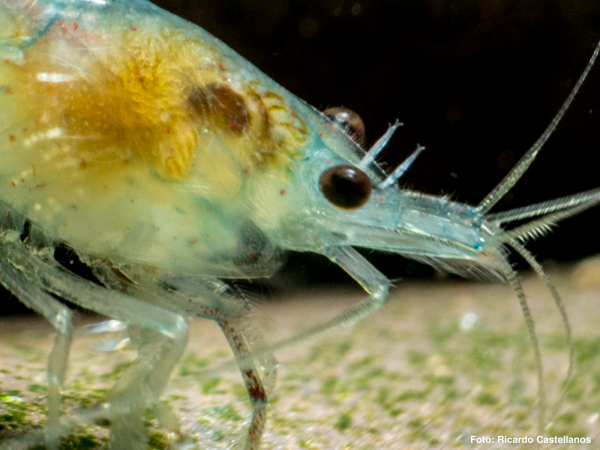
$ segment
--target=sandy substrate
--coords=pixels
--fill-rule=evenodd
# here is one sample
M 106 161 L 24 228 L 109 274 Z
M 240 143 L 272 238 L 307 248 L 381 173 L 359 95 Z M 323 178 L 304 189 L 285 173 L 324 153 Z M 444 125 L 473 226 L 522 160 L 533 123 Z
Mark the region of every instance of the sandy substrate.
M 529 339 L 517 301 L 509 286 L 461 281 L 403 282 L 393 291 L 385 308 L 349 330 L 337 332 L 319 340 L 302 343 L 278 352 L 279 368 L 277 387 L 272 395 L 264 441 L 264 449 L 370 449 L 553 448 L 594 449 L 600 446 L 600 264 L 590 260 L 576 267 L 557 267 L 549 272 L 564 300 L 573 326 L 576 357 L 576 374 L 554 420 L 543 436 L 590 437 L 591 444 L 537 444 L 537 393 L 535 367 Z M 203 371 L 227 361 L 231 354 L 217 326 L 211 322 L 192 319 L 190 344 L 162 399 L 172 406 L 180 418 L 184 440 L 195 448 L 235 448 L 243 438 L 249 406 L 241 378 L 234 367 L 225 367 L 207 374 Z M 0 447 L 35 442 L 36 428 L 44 421 L 45 359 L 52 342 L 52 330 L 42 319 L 13 319 L 0 321 L 0 438 L 4 443 Z M 76 336 L 66 385 L 63 411 L 68 422 L 77 421 L 77 409 L 98 402 L 136 353 L 129 351 L 106 353 L 94 351 L 95 338 L 81 332 Z M 568 352 L 560 317 L 541 281 L 527 275 L 524 282 L 534 314 L 542 348 L 549 411 L 556 408 L 568 362 Z M 272 341 L 329 317 L 363 297 L 354 292 L 318 292 L 260 306 L 266 321 L 261 326 Z M 63 441 L 63 448 L 102 448 L 108 431 L 105 426 L 79 423 Z M 152 448 L 166 448 L 169 438 L 151 414 L 147 415 Z M 498 436 L 533 438 L 534 444 L 498 444 Z M 471 444 L 471 436 L 494 438 L 494 443 Z M 89 323 L 91 319 L 82 317 L 80 323 Z

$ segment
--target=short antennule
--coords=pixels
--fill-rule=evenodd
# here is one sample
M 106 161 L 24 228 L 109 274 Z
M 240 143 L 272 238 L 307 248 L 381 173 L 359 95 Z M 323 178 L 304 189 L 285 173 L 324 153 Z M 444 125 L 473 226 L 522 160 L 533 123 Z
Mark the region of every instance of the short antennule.
M 395 169 L 393 173 L 388 176 L 384 181 L 379 184 L 378 189 L 384 189 L 394 184 L 406 171 L 412 164 L 423 150 L 426 148 L 418 144 L 416 150 L 401 164 Z
M 554 131 L 572 102 L 594 64 L 600 50 L 600 41 L 596 47 L 592 56 L 583 72 L 569 95 L 554 118 L 541 136 L 505 177 L 484 199 L 477 207 L 481 214 L 485 214 L 514 186 L 531 164 L 536 157 L 538 153 Z
M 369 150 L 358 164 L 358 167 L 362 169 L 366 169 L 372 165 L 374 161 L 377 156 L 383 149 L 387 144 L 398 127 L 403 126 L 403 123 L 397 120 L 394 124 L 389 126 L 388 130 L 384 134 Z

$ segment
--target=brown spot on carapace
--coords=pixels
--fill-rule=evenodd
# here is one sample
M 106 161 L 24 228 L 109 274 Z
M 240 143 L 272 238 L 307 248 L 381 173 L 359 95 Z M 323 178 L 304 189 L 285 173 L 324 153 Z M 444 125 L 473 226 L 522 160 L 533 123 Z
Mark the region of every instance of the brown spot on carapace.
M 184 33 L 168 32 L 139 26 L 136 33 L 120 28 L 98 35 L 90 31 L 80 41 L 63 37 L 62 24 L 57 22 L 35 44 L 35 49 L 19 64 L 8 64 L 6 82 L 19 81 L 9 100 L 40 119 L 30 122 L 22 140 L 28 144 L 31 162 L 45 161 L 37 167 L 39 179 L 68 167 L 73 173 L 65 173 L 87 188 L 94 182 L 108 194 L 132 174 L 151 169 L 152 174 L 171 182 L 198 177 L 201 183 L 215 187 L 213 195 L 232 196 L 240 189 L 241 166 L 246 174 L 273 169 L 277 175 L 287 176 L 292 161 L 300 157 L 307 141 L 308 127 L 291 110 L 285 97 L 268 89 L 257 80 L 247 80 L 227 63 L 216 66 L 217 49 Z M 52 83 L 38 79 L 40 74 L 57 74 L 56 79 L 69 82 Z M 61 58 L 50 58 L 59 42 Z M 13 132 L 9 141 L 19 143 L 21 135 Z M 112 50 L 95 52 L 92 59 L 88 54 L 90 48 Z
M 251 118 L 245 101 L 243 97 L 228 86 L 214 83 L 201 88 L 197 87 L 193 88 L 188 97 L 188 102 L 195 114 L 201 119 L 207 121 L 221 130 L 229 130 L 238 136 L 248 130 L 251 125 Z

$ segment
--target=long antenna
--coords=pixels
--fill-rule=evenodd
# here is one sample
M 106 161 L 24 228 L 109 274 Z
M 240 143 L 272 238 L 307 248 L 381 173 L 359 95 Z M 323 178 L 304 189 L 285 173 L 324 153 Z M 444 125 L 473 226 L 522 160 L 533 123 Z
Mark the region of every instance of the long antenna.
M 505 177 L 484 199 L 477 207 L 481 214 L 485 214 L 514 186 L 531 164 L 536 157 L 538 153 L 554 131 L 572 102 L 594 64 L 600 50 L 600 41 L 596 47 L 594 52 L 587 65 L 571 92 L 556 115 L 541 136 Z

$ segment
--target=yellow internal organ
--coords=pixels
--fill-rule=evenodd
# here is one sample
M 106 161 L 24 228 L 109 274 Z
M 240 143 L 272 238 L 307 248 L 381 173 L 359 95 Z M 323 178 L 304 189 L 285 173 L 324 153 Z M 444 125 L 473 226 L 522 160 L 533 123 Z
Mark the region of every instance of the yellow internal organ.
M 70 154 L 75 152 L 79 168 L 101 166 L 112 171 L 115 165 L 132 164 L 140 160 L 150 164 L 161 177 L 179 179 L 187 177 L 194 160 L 198 137 L 196 127 L 182 106 L 182 85 L 175 80 L 178 75 L 162 57 L 157 48 L 151 48 L 149 43 L 143 54 L 139 51 L 130 53 L 124 52 L 125 48 L 115 48 L 109 43 L 91 41 L 83 43 L 74 39 L 66 40 L 54 26 L 27 56 L 26 63 L 19 67 L 27 83 L 23 88 L 26 97 L 22 103 L 36 105 L 38 120 L 35 129 L 29 130 L 34 136 L 49 129 L 60 130 L 61 141 Z M 115 59 L 112 53 L 121 55 L 121 59 Z M 103 44 L 111 51 L 103 50 Z
M 130 31 L 108 33 L 104 36 L 68 34 L 57 25 L 51 28 L 26 56 L 25 63 L 14 67 L 21 105 L 35 105 L 36 123 L 25 131 L 25 139 L 48 134 L 48 130 L 60 130 L 60 137 L 54 141 L 62 148 L 61 157 L 53 161 L 60 166 L 70 163 L 74 168 L 87 169 L 95 168 L 112 175 L 116 167 L 123 168 L 142 163 L 149 165 L 164 179 L 183 180 L 190 178 L 194 165 L 211 164 L 210 149 L 198 135 L 207 133 L 215 136 L 232 152 L 243 167 L 253 168 L 276 167 L 283 165 L 296 156 L 296 149 L 304 143 L 307 126 L 285 109 L 283 98 L 268 92 L 266 104 L 246 80 L 241 80 L 216 61 L 213 50 L 201 41 L 188 38 L 180 33 L 166 30 L 145 33 Z M 231 173 L 222 177 L 231 186 Z

